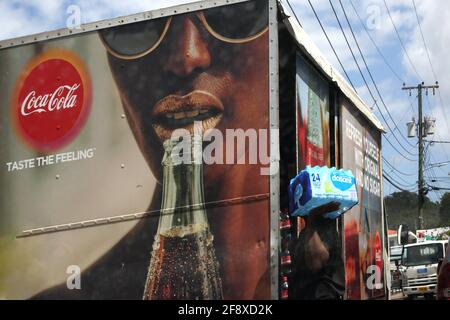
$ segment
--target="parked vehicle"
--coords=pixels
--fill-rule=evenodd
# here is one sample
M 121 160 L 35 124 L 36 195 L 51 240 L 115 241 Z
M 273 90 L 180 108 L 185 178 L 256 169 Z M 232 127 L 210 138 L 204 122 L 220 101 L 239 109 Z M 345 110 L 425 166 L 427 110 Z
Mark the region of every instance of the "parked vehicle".
M 450 239 L 446 246 L 446 251 L 445 256 L 442 262 L 438 266 L 438 273 L 437 294 L 437 300 L 450 300 L 450 245 L 449 247 Z
M 429 241 L 427 242 L 417 243 L 406 245 L 404 246 L 402 258 L 402 273 L 403 293 L 409 298 L 413 298 L 422 295 L 426 298 L 432 298 L 436 292 L 437 282 L 437 273 L 438 265 L 443 259 L 445 250 L 447 245 L 447 241 Z

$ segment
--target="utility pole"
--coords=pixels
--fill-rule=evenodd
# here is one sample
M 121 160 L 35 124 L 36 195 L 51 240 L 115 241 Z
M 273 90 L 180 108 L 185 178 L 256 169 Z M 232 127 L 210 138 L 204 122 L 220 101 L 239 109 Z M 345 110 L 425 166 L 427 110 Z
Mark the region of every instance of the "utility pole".
M 423 167 L 424 165 L 424 138 L 427 134 L 428 123 L 424 122 L 422 111 L 422 93 L 424 89 L 428 96 L 428 90 L 432 89 L 434 96 L 435 90 L 439 88 L 438 82 L 434 85 L 429 86 L 425 86 L 423 82 L 415 87 L 409 87 L 403 86 L 402 90 L 409 90 L 410 94 L 412 90 L 417 90 L 418 96 L 418 141 L 419 156 L 418 167 L 418 220 L 417 229 L 424 229 L 423 220 L 423 207 L 425 194 L 424 177 L 423 173 L 424 169 Z M 412 138 L 411 132 L 407 135 Z M 413 122 L 415 127 L 415 121 L 413 117 Z

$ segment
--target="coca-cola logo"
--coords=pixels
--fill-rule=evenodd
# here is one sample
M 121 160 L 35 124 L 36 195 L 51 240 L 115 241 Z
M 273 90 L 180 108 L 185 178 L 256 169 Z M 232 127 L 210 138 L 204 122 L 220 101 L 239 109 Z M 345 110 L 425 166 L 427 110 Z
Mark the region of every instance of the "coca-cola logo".
M 37 151 L 44 152 L 53 151 L 63 147 L 72 141 L 78 135 L 86 120 L 90 109 L 91 97 L 90 79 L 82 60 L 69 50 L 50 50 L 36 57 L 27 65 L 16 86 L 16 91 L 13 98 L 13 111 L 16 127 L 19 133 L 28 146 Z
M 72 108 L 77 104 L 77 97 L 76 90 L 80 88 L 81 84 L 75 84 L 71 86 L 67 85 L 58 87 L 54 92 L 50 94 L 40 95 L 36 96 L 36 91 L 31 91 L 26 97 L 22 104 L 20 112 L 23 116 L 27 116 L 33 113 L 38 112 L 38 113 L 45 112 L 49 112 Z

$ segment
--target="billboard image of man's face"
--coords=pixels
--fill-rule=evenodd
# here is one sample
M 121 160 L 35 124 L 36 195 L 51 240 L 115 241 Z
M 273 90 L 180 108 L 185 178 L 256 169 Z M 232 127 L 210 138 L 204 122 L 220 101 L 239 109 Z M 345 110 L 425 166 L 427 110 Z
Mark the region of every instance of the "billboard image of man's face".
M 108 52 L 108 59 L 123 105 L 128 122 L 139 147 L 158 182 L 162 179 L 161 162 L 164 142 L 172 136 L 176 130 L 183 129 L 193 133 L 196 125 L 200 124 L 200 134 L 206 134 L 209 130 L 218 129 L 226 138 L 227 130 L 239 129 L 256 131 L 268 128 L 268 1 L 251 1 L 229 6 L 224 6 L 203 11 L 158 19 L 106 30 L 99 34 Z M 269 291 L 268 270 L 268 202 L 247 206 L 238 206 L 209 210 L 208 216 L 215 239 L 216 249 L 222 270 L 224 297 L 268 297 Z M 230 149 L 226 146 L 235 142 L 229 141 L 218 141 L 224 160 L 204 166 L 205 198 L 207 202 L 227 199 L 268 192 L 268 180 L 260 176 L 260 166 L 255 165 L 228 163 L 230 157 L 236 161 L 247 155 L 248 149 Z M 259 214 L 248 212 L 253 210 L 265 212 L 263 217 Z
M 169 138 L 175 129 L 183 128 L 192 132 L 196 121 L 202 121 L 202 132 L 216 127 L 225 133 L 225 129 L 239 128 L 246 129 L 250 128 L 257 129 L 267 127 L 267 114 L 264 109 L 268 102 L 268 94 L 260 94 L 267 91 L 268 83 L 268 34 L 267 29 L 268 3 L 264 1 L 252 1 L 247 3 L 215 8 L 195 13 L 153 20 L 108 30 L 102 33 L 102 38 L 109 53 L 109 62 L 122 99 L 127 118 L 139 146 L 156 176 L 159 177 L 163 141 Z M 223 177 L 224 167 L 206 168 L 206 180 Z

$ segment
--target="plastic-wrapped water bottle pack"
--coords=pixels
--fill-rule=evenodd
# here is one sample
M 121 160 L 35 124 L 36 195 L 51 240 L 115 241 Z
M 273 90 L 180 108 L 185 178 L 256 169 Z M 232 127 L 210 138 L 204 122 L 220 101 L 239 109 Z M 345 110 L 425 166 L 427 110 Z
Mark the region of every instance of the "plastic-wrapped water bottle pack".
M 312 167 L 308 166 L 292 179 L 289 186 L 289 210 L 292 216 L 307 216 L 311 210 L 327 204 L 331 202 L 336 202 L 340 204 L 337 211 L 327 213 L 324 217 L 334 219 L 349 210 L 358 203 L 358 196 L 355 178 L 350 170 L 339 170 L 334 167 L 330 168 L 326 167 Z

